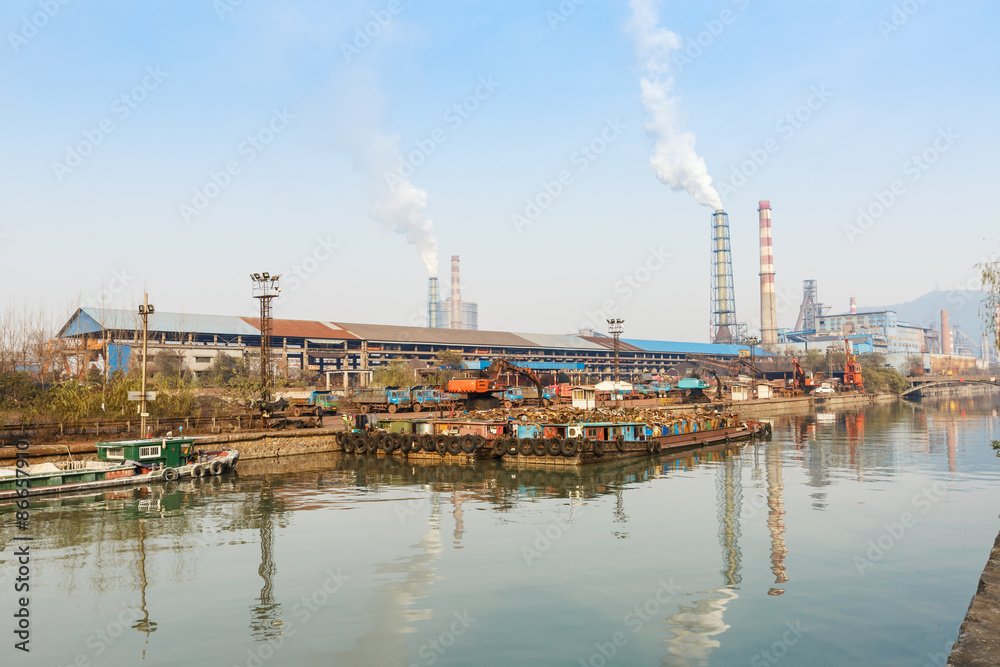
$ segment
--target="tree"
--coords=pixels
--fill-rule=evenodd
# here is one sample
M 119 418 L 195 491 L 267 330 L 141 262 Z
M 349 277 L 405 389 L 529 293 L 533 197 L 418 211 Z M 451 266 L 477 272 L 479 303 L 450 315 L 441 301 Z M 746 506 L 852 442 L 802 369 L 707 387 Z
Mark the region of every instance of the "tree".
M 456 376 L 458 372 L 464 368 L 464 357 L 460 350 L 455 350 L 447 349 L 437 352 L 434 365 L 437 370 L 431 375 L 429 380 L 432 385 L 437 386 L 446 386 L 448 382 Z
M 374 371 L 372 381 L 373 386 L 380 387 L 399 387 L 412 385 L 414 376 L 413 371 L 408 362 L 404 360 L 396 360 L 391 362 L 386 366 L 380 367 Z
M 980 306 L 980 315 L 995 347 L 1000 350 L 1000 309 L 1000 259 L 995 259 L 991 261 L 984 261 L 974 266 L 980 271 L 982 287 L 986 295 L 983 302 Z

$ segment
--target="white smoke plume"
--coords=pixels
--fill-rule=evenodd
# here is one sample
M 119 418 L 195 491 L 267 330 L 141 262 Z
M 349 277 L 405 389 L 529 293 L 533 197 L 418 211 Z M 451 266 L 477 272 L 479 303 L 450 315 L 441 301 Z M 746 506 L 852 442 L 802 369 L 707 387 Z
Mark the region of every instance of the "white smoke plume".
M 704 161 L 695 151 L 695 136 L 691 131 L 682 132 L 677 129 L 677 99 L 674 95 L 674 80 L 670 73 L 670 54 L 682 46 L 678 34 L 657 26 L 658 18 L 654 0 L 631 0 L 632 16 L 627 28 L 634 40 L 636 56 L 642 69 L 641 80 L 642 102 L 651 119 L 645 125 L 646 132 L 654 141 L 654 153 L 650 158 L 650 165 L 660 181 L 676 190 L 685 190 L 695 198 L 698 203 L 716 209 L 722 209 L 721 198 L 713 186 Z
M 433 222 L 426 217 L 427 192 L 413 185 L 409 178 L 399 175 L 402 159 L 399 148 L 399 136 L 388 136 L 383 128 L 384 104 L 375 74 L 354 66 L 350 71 L 343 73 L 336 85 L 340 102 L 337 106 L 335 125 L 338 140 L 354 158 L 356 167 L 367 177 L 375 201 L 369 214 L 385 228 L 404 236 L 409 243 L 415 246 L 431 277 L 438 275 L 438 242 L 433 229 Z

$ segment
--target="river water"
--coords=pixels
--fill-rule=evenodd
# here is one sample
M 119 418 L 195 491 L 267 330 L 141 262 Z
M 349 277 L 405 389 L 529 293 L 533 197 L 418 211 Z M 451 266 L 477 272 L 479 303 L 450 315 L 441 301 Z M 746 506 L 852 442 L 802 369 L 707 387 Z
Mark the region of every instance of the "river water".
M 30 654 L 16 650 L 14 507 L 0 506 L 0 600 L 2 665 L 569 665 L 944 665 L 1000 526 L 1000 464 L 989 445 L 998 427 L 996 394 L 968 398 L 874 406 L 843 412 L 777 418 L 771 440 L 559 472 L 483 463 L 475 467 L 423 466 L 337 454 L 240 463 L 238 475 L 32 504 L 30 518 Z

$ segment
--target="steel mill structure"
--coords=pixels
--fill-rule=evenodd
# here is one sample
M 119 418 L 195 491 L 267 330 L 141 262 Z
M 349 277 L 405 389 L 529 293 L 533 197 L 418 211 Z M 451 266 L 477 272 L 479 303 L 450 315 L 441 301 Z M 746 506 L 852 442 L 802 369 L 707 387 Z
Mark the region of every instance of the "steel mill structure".
M 451 286 L 450 297 L 446 300 L 440 300 L 439 281 L 437 277 L 430 277 L 428 288 L 427 319 L 427 328 L 478 330 L 478 303 L 461 300 L 461 293 L 459 269 L 459 255 L 452 256 Z M 457 307 L 452 306 L 457 303 Z
M 711 273 L 711 341 L 718 344 L 733 344 L 739 340 L 735 308 L 734 285 L 728 216 L 723 209 L 717 209 L 713 216 L 712 266 Z
M 761 344 L 768 348 L 778 343 L 775 283 L 775 276 L 773 258 L 771 219 L 771 209 L 769 200 L 760 200 L 759 206 L 760 270 L 761 330 Z

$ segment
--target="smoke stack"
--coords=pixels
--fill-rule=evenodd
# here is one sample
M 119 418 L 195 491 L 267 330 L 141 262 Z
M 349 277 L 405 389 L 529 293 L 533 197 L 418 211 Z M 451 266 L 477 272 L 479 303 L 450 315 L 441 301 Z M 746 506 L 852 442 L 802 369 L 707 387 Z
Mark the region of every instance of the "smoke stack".
M 713 229 L 711 299 L 711 326 L 712 334 L 711 339 L 713 343 L 734 344 L 738 342 L 737 335 L 732 263 L 728 217 L 723 209 L 717 209 L 713 216 Z
M 851 296 L 850 301 L 850 313 L 852 314 L 856 314 L 857 312 L 856 298 Z
M 439 312 L 438 308 L 439 298 L 439 281 L 437 277 L 431 277 L 429 280 L 428 295 L 428 322 L 427 326 L 430 328 L 439 328 Z
M 761 345 L 768 346 L 777 344 L 776 301 L 775 291 L 771 219 L 770 200 L 760 200 L 759 205 L 760 266 L 761 332 Z
M 452 283 L 450 313 L 450 329 L 461 329 L 461 301 L 459 271 L 459 256 L 455 255 L 451 259 L 452 265 Z
M 946 310 L 941 310 L 941 350 L 942 354 L 949 355 L 953 353 L 953 349 L 951 332 L 949 324 L 948 311 Z

